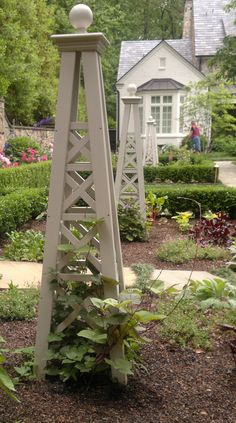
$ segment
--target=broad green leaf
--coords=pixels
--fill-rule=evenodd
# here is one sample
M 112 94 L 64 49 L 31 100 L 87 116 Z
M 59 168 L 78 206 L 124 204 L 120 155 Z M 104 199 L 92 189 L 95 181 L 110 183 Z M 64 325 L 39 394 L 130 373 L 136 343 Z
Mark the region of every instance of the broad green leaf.
M 107 334 L 103 333 L 100 332 L 95 330 L 87 329 L 88 330 L 83 330 L 76 334 L 79 335 L 77 336 L 83 337 L 92 341 L 99 344 L 105 344 L 107 341 Z
M 164 282 L 160 280 L 153 280 L 149 282 L 147 286 L 153 293 L 158 294 L 162 293 L 164 290 Z
M 129 315 L 125 314 L 124 314 L 118 313 L 120 314 L 114 314 L 107 318 L 106 317 L 106 322 L 111 325 L 123 325 L 128 322 L 129 319 Z
M 135 304 L 139 304 L 141 301 L 142 291 L 138 289 L 134 288 L 132 289 L 127 289 L 121 292 L 119 296 L 119 300 L 121 301 L 130 300 L 131 303 Z
M 123 359 L 117 359 L 113 360 L 109 359 L 105 359 L 105 362 L 108 364 L 113 368 L 126 375 L 131 375 L 133 374 L 132 369 L 132 364 L 130 361 Z
M 62 333 L 52 333 L 51 334 L 50 333 L 48 337 L 48 341 L 49 343 L 53 342 L 57 342 L 60 341 L 64 338 L 64 334 Z
M 11 391 L 15 391 L 14 385 L 10 377 L 4 368 L 0 368 L 0 381 L 4 387 Z
M 134 315 L 135 318 L 142 323 L 147 323 L 151 321 L 157 321 L 165 319 L 165 317 L 167 316 L 156 313 L 153 313 L 145 310 L 142 310 L 135 312 Z
M 118 307 L 119 305 L 118 301 L 116 299 L 110 298 L 108 298 L 104 300 L 104 303 L 108 305 L 109 306 L 114 307 Z
M 100 309 L 102 309 L 104 306 L 104 301 L 98 298 L 94 297 L 90 298 L 90 300 L 94 306 Z
M 0 364 L 2 364 L 6 361 L 5 357 L 1 354 L 0 355 Z
M 118 281 L 112 278 L 104 276 L 103 274 L 101 277 L 102 282 L 110 286 L 116 286 L 120 283 Z
M 228 302 L 230 305 L 231 306 L 234 308 L 236 308 L 236 298 L 235 300 L 233 299 L 229 299 Z

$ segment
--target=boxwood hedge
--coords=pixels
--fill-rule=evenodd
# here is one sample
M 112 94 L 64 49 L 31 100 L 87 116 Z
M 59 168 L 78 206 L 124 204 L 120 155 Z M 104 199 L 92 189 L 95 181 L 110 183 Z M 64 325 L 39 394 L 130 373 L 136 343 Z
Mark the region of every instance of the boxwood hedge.
M 228 212 L 231 217 L 236 217 L 236 188 L 213 185 L 171 185 L 164 185 L 160 186 L 156 185 L 146 186 L 146 192 L 151 191 L 157 195 L 157 197 L 168 196 L 168 202 L 167 207 L 172 216 L 178 212 L 192 210 L 198 217 L 199 213 L 199 207 L 197 203 L 201 204 L 202 211 L 212 210 L 213 211 L 223 211 Z
M 215 169 L 213 164 L 185 165 L 174 165 L 160 166 L 150 166 L 144 168 L 144 177 L 146 182 L 151 183 L 156 181 L 165 182 L 163 181 L 179 182 L 192 183 L 190 182 L 211 183 L 215 183 Z
M 21 226 L 29 220 L 34 218 L 47 208 L 47 190 L 43 188 L 28 188 L 26 189 L 19 189 L 16 191 L 7 195 L 0 197 L 0 236 L 3 236 L 7 233 L 11 231 L 16 229 Z
M 37 188 L 46 187 L 49 185 L 49 181 L 51 169 L 51 161 L 46 161 L 44 162 L 34 163 L 26 165 L 22 165 L 18 167 L 0 169 L 0 195 L 3 188 L 15 187 L 16 188 L 22 187 Z

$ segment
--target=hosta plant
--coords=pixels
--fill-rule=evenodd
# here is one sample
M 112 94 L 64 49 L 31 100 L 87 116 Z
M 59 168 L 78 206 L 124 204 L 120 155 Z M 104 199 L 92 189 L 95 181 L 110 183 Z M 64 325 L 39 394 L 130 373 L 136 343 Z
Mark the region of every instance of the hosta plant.
M 206 309 L 209 308 L 217 308 L 232 307 L 236 309 L 236 286 L 232 285 L 225 280 L 218 278 L 214 278 L 213 280 L 193 281 L 190 284 L 188 291 L 190 297 L 199 301 L 202 308 Z

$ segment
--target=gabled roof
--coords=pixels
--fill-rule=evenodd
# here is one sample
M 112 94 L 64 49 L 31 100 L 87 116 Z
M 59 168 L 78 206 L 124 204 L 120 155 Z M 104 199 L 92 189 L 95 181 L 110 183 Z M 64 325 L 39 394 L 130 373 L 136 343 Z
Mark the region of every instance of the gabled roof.
M 162 40 L 143 40 L 139 41 L 123 41 L 121 44 L 120 58 L 117 81 L 122 77 L 132 68 L 145 56 L 152 50 L 162 42 Z M 178 40 L 165 40 L 165 42 L 187 60 L 192 63 L 192 56 L 191 52 L 192 48 L 191 40 L 187 39 L 182 39 Z
M 183 89 L 184 87 L 184 85 L 172 79 L 168 78 L 164 78 L 162 79 L 152 79 L 138 87 L 137 90 L 138 92 L 147 91 L 167 90 L 174 90 Z
M 236 28 L 234 25 L 234 21 L 236 17 L 235 11 L 231 10 L 228 14 L 223 8 L 229 3 L 229 0 L 193 0 L 193 19 L 195 42 L 195 56 L 211 56 L 215 54 L 217 50 L 222 47 L 225 36 L 230 35 L 236 35 Z

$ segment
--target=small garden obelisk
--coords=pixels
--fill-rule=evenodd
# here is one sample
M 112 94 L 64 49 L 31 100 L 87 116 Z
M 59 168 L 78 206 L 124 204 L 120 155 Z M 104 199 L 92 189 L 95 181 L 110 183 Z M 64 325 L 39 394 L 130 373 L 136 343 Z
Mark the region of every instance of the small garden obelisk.
M 56 35 L 52 37 L 61 52 L 61 62 L 58 99 L 56 118 L 56 130 L 50 187 L 42 284 L 36 343 L 35 368 L 39 377 L 43 376 L 47 358 L 48 340 L 55 303 L 65 295 L 67 284 L 85 283 L 90 286 L 95 277 L 103 276 L 107 280 L 107 284 L 102 278 L 104 297 L 118 298 L 119 286 L 109 283 L 108 280 L 118 280 L 123 288 L 123 269 L 111 162 L 101 62 L 101 55 L 109 43 L 102 33 L 87 33 L 87 28 L 91 25 L 93 18 L 91 10 L 86 5 L 80 4 L 73 7 L 70 13 L 70 23 L 78 30 L 76 34 Z M 81 70 L 82 66 L 87 112 L 87 122 L 79 122 L 77 119 L 79 107 L 78 101 L 81 81 Z M 56 328 L 57 333 L 62 332 L 77 319 L 79 312 L 79 304 L 70 304 L 67 315 Z M 123 348 L 115 345 L 111 353 L 111 358 L 123 358 Z M 126 377 L 113 369 L 113 377 L 126 384 Z M 59 280 L 59 288 L 55 290 L 52 283 L 53 279 Z
M 144 144 L 143 163 L 144 167 L 145 165 L 149 165 L 156 166 L 158 162 L 158 153 L 157 148 L 156 131 L 155 120 L 150 116 L 148 121 L 147 122 L 147 127 L 146 138 Z
M 141 99 L 140 97 L 136 96 L 137 89 L 135 84 L 129 84 L 128 91 L 129 96 L 121 98 L 124 104 L 124 110 L 119 151 L 115 184 L 116 199 L 118 203 L 124 206 L 131 201 L 131 203 L 139 207 L 142 218 L 146 221 L 145 191 L 144 193 L 144 178 L 142 160 L 142 147 L 140 126 L 138 105 Z

